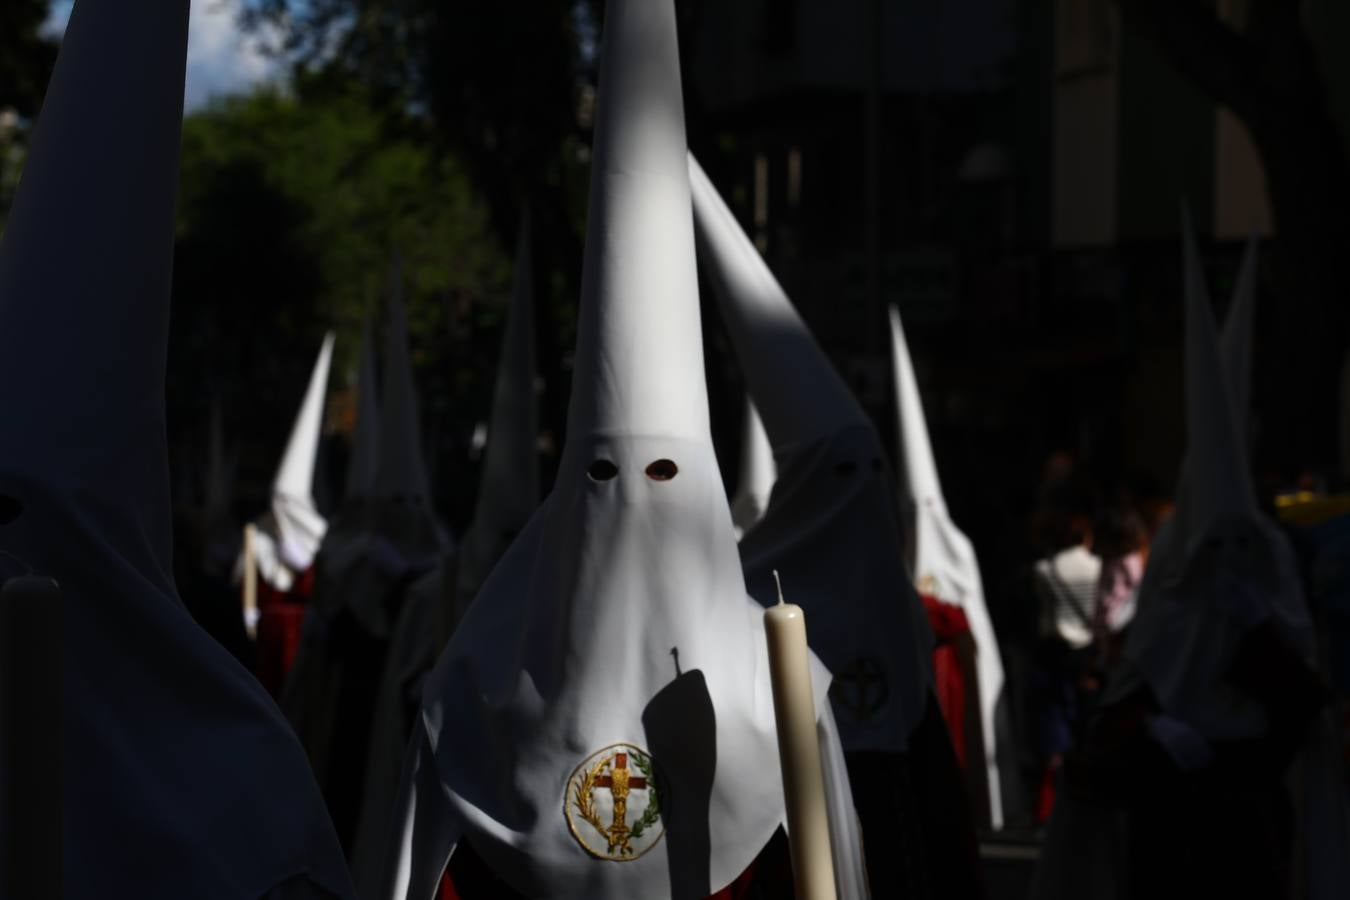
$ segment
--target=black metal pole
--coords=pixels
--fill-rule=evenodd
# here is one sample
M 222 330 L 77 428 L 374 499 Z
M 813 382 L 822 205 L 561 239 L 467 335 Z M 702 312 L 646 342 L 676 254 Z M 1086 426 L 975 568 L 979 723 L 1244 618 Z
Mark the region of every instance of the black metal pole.
M 28 576 L 9 579 L 0 590 L 0 898 L 59 900 L 62 895 L 62 647 L 61 592 L 55 581 L 46 577 Z

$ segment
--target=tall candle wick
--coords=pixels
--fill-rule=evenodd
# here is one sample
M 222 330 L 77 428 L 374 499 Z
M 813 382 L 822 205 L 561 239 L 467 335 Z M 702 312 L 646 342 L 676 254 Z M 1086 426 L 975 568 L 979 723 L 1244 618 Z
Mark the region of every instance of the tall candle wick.
M 781 581 L 779 575 L 778 570 L 774 569 L 772 572 L 777 588 L 778 601 L 778 605 L 785 605 L 785 602 L 781 585 Z

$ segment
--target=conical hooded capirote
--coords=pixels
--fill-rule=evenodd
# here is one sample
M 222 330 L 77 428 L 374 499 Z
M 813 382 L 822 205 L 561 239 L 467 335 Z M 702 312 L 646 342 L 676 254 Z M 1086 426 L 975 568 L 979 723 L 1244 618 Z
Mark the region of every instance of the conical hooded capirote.
M 889 309 L 898 422 L 902 512 L 912 535 L 913 555 L 911 570 L 917 587 L 943 602 L 955 604 L 964 610 L 977 646 L 976 669 L 985 755 L 985 779 L 988 785 L 990 823 L 995 829 L 1002 827 L 1002 801 L 997 756 L 995 713 L 1003 690 L 1004 676 L 998 643 L 986 605 L 978 562 L 971 542 L 950 518 L 942 491 L 913 364 L 898 308 Z
M 723 302 L 718 306 L 736 347 L 748 387 L 778 457 L 855 425 L 870 426 L 868 418 L 763 260 L 693 156 L 689 155 L 686 164 L 690 173 L 698 238 L 706 267 L 720 299 L 734 298 L 734 302 Z
M 485 452 L 474 516 L 460 546 L 451 589 L 452 601 L 444 626 L 453 631 L 494 565 L 524 527 L 539 504 L 540 490 L 538 455 L 538 403 L 535 388 L 535 340 L 530 218 L 528 211 L 523 215 L 518 238 L 513 289 L 498 363 Z
M 1238 415 L 1233 404 L 1239 397 L 1223 363 L 1205 278 L 1188 215 L 1183 217 L 1184 243 L 1183 271 L 1186 332 L 1185 395 L 1187 449 L 1178 496 L 1174 527 L 1181 532 L 1188 556 L 1226 524 L 1233 526 L 1256 520 L 1258 513 L 1245 453 L 1245 440 L 1237 427 L 1246 421 L 1245 409 Z M 1244 364 L 1248 353 L 1245 349 L 1232 355 L 1234 360 Z M 1244 384 L 1239 393 L 1245 402 L 1247 392 Z M 1240 337 L 1235 328 L 1234 351 Z
M 761 610 L 746 597 L 728 506 L 709 435 L 673 2 L 613 0 L 606 7 L 577 351 L 566 446 L 554 489 L 480 591 L 427 683 L 422 719 L 407 767 L 406 822 L 392 896 L 429 897 L 451 846 L 466 840 L 495 873 L 526 895 L 560 898 L 701 898 L 728 884 L 754 859 L 784 818 L 777 752 Z M 848 804 L 837 740 L 826 738 L 834 799 Z M 841 878 L 859 878 L 855 838 L 841 838 Z M 846 832 L 853 823 L 851 806 L 836 819 Z M 829 713 L 822 695 L 817 706 L 828 733 Z
M 311 565 L 326 531 L 327 522 L 318 510 L 313 494 L 314 476 L 323 421 L 334 336 L 330 331 L 324 339 L 272 487 L 270 531 L 274 534 L 279 560 L 290 572 L 303 572 Z M 289 588 L 289 577 L 286 584 L 275 586 L 284 590 Z
M 164 401 L 171 263 L 189 9 L 188 2 L 78 2 L 73 10 L 0 249 L 0 385 L 7 429 L 0 445 L 0 493 L 22 501 L 23 512 L 0 532 L 4 555 L 59 581 L 63 594 L 65 744 L 64 890 L 68 896 L 122 896 L 234 900 L 262 896 L 283 882 L 304 878 L 341 897 L 352 897 L 340 851 L 301 748 L 256 680 L 193 622 L 176 594 L 171 574 L 171 530 Z
M 406 316 L 403 299 L 403 279 L 400 259 L 396 256 L 391 266 L 383 389 L 380 407 L 380 438 L 374 490 L 378 497 L 428 503 L 430 499 L 426 469 L 423 457 L 418 401 L 409 349 Z
M 812 621 L 812 647 L 835 675 L 832 701 L 846 750 L 902 751 L 928 706 L 932 683 L 931 630 L 904 563 L 893 492 L 876 431 L 693 156 L 689 156 L 696 232 L 736 353 L 774 449 L 778 476 L 765 518 L 740 541 L 741 556 L 750 593 L 764 605 L 775 603 L 773 570 L 795 585 L 795 599 Z
M 1186 339 L 1185 396 L 1187 445 L 1178 487 L 1176 513 L 1162 528 L 1150 548 L 1149 563 L 1139 590 L 1138 610 L 1126 643 L 1125 656 L 1156 696 L 1165 713 L 1182 720 L 1209 740 L 1251 738 L 1265 730 L 1265 715 L 1259 704 L 1233 687 L 1224 677 L 1245 634 L 1255 625 L 1268 620 L 1308 658 L 1312 658 L 1312 634 L 1293 550 L 1277 526 L 1257 509 L 1237 422 L 1245 421 L 1245 412 L 1234 407 L 1245 396 L 1249 351 L 1236 342 L 1249 336 L 1254 297 L 1242 298 L 1242 278 L 1225 328 L 1230 344 L 1221 349 L 1188 216 L 1183 216 L 1183 267 Z M 1129 691 L 1134 679 L 1122 678 L 1113 693 Z

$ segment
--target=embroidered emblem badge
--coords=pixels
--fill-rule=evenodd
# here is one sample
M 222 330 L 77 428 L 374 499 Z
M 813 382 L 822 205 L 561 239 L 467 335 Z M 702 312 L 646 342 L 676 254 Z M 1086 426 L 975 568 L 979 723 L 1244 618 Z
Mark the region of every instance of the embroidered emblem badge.
M 856 659 L 837 672 L 829 691 L 837 703 L 845 710 L 853 720 L 861 724 L 871 724 L 886 706 L 889 699 L 889 688 L 885 671 L 880 661 L 868 656 Z
M 596 752 L 581 763 L 569 778 L 564 797 L 564 812 L 572 835 L 585 851 L 598 859 L 621 861 L 636 859 L 652 848 L 665 832 L 661 819 L 658 775 L 649 754 L 631 743 L 617 743 Z

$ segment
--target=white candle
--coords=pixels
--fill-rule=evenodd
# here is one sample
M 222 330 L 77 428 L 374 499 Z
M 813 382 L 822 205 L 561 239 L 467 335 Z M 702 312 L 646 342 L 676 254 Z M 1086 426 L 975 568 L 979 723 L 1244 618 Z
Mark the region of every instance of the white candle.
M 779 583 L 779 604 L 767 610 L 764 617 L 795 886 L 798 900 L 835 900 L 836 894 L 824 782 L 813 695 L 804 614 L 799 606 L 784 603 Z
M 0 896 L 53 900 L 62 896 L 62 653 L 61 592 L 55 581 L 46 577 L 26 576 L 7 580 L 0 591 L 0 722 L 0 819 L 6 823 L 0 830 Z
M 257 597 L 257 570 L 255 556 L 255 544 L 256 526 L 249 522 L 244 529 L 243 594 L 242 598 L 243 612 L 246 630 L 250 639 L 256 639 L 259 616 Z

